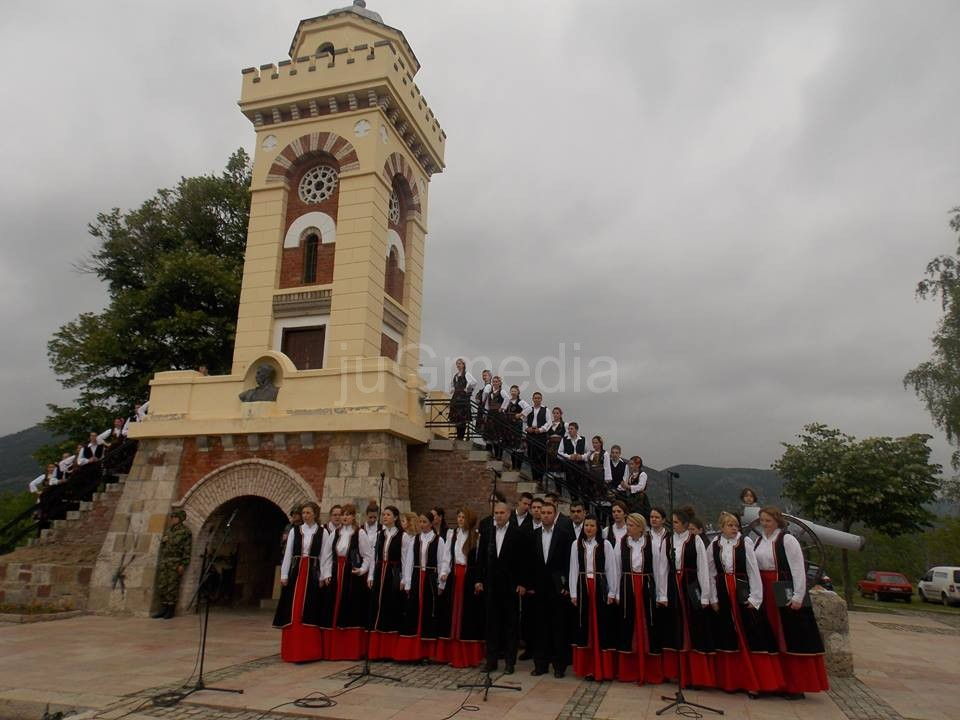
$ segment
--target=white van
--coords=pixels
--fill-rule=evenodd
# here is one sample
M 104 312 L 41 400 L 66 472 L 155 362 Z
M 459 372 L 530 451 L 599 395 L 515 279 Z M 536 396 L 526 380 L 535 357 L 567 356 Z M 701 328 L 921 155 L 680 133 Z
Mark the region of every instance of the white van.
M 918 583 L 918 594 L 921 600 L 927 602 L 941 602 L 945 605 L 960 604 L 960 567 L 941 566 L 930 569 Z

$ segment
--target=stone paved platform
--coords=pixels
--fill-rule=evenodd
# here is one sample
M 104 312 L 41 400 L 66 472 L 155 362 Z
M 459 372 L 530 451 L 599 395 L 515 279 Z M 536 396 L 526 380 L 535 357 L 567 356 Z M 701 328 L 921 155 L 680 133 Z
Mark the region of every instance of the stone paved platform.
M 370 720 L 443 720 L 464 704 L 478 708 L 461 710 L 455 720 L 540 720 L 544 718 L 622 720 L 650 717 L 663 705 L 659 696 L 672 692 L 669 686 L 640 687 L 617 683 L 594 683 L 573 678 L 530 677 L 530 663 L 519 663 L 516 674 L 499 680 L 519 685 L 521 692 L 493 691 L 485 704 L 477 693 L 454 689 L 458 683 L 478 680 L 479 672 L 445 667 L 375 663 L 375 670 L 400 678 L 400 682 L 372 681 L 344 693 L 345 674 L 358 667 L 352 663 L 283 664 L 277 655 L 279 638 L 265 614 L 222 612 L 212 616 L 206 674 L 207 684 L 244 689 L 244 695 L 198 692 L 174 708 L 155 707 L 150 698 L 159 691 L 179 687 L 194 669 L 198 623 L 194 616 L 167 621 L 87 616 L 28 626 L 0 625 L 0 718 L 39 718 L 47 702 L 53 709 L 77 710 L 76 719 L 191 718 L 195 720 L 272 720 L 295 717 Z M 723 709 L 729 719 L 944 720 L 955 718 L 960 689 L 960 642 L 934 619 L 855 613 L 851 615 L 857 678 L 834 681 L 831 692 L 793 701 L 770 698 L 756 700 L 715 691 L 689 692 L 689 699 Z M 326 708 L 296 707 L 291 700 L 321 693 L 333 698 L 336 704 Z

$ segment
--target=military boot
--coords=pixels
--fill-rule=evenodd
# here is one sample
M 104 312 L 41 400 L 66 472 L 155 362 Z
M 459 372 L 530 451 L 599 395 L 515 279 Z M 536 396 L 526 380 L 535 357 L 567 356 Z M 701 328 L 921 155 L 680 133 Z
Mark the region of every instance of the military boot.
M 172 619 L 175 614 L 175 604 L 166 604 L 166 610 L 163 616 L 164 619 Z

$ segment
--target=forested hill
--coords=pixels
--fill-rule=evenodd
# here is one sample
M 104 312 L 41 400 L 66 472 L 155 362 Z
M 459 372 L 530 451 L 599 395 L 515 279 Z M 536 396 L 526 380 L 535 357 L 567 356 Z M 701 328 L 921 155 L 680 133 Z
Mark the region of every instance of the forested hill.
M 773 470 L 742 468 L 722 468 L 693 465 L 676 465 L 661 471 L 647 469 L 649 480 L 648 491 L 652 504 L 668 507 L 667 470 L 679 473 L 679 478 L 674 481 L 674 504 L 678 506 L 688 504 L 693 506 L 698 516 L 706 522 L 715 524 L 721 510 L 740 510 L 739 494 L 743 487 L 751 487 L 757 492 L 761 504 L 772 504 L 783 507 L 781 495 L 783 481 Z
M 47 431 L 38 425 L 0 438 L 0 492 L 25 490 L 27 483 L 41 472 L 41 468 L 31 454 L 42 446 L 53 443 L 55 438 Z

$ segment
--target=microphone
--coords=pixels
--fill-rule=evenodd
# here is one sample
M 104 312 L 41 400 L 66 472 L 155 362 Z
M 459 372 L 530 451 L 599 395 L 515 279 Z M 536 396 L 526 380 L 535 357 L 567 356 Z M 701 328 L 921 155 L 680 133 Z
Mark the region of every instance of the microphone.
M 238 512 L 239 508 L 235 508 L 233 512 L 228 520 L 226 524 L 226 528 L 230 528 Z

